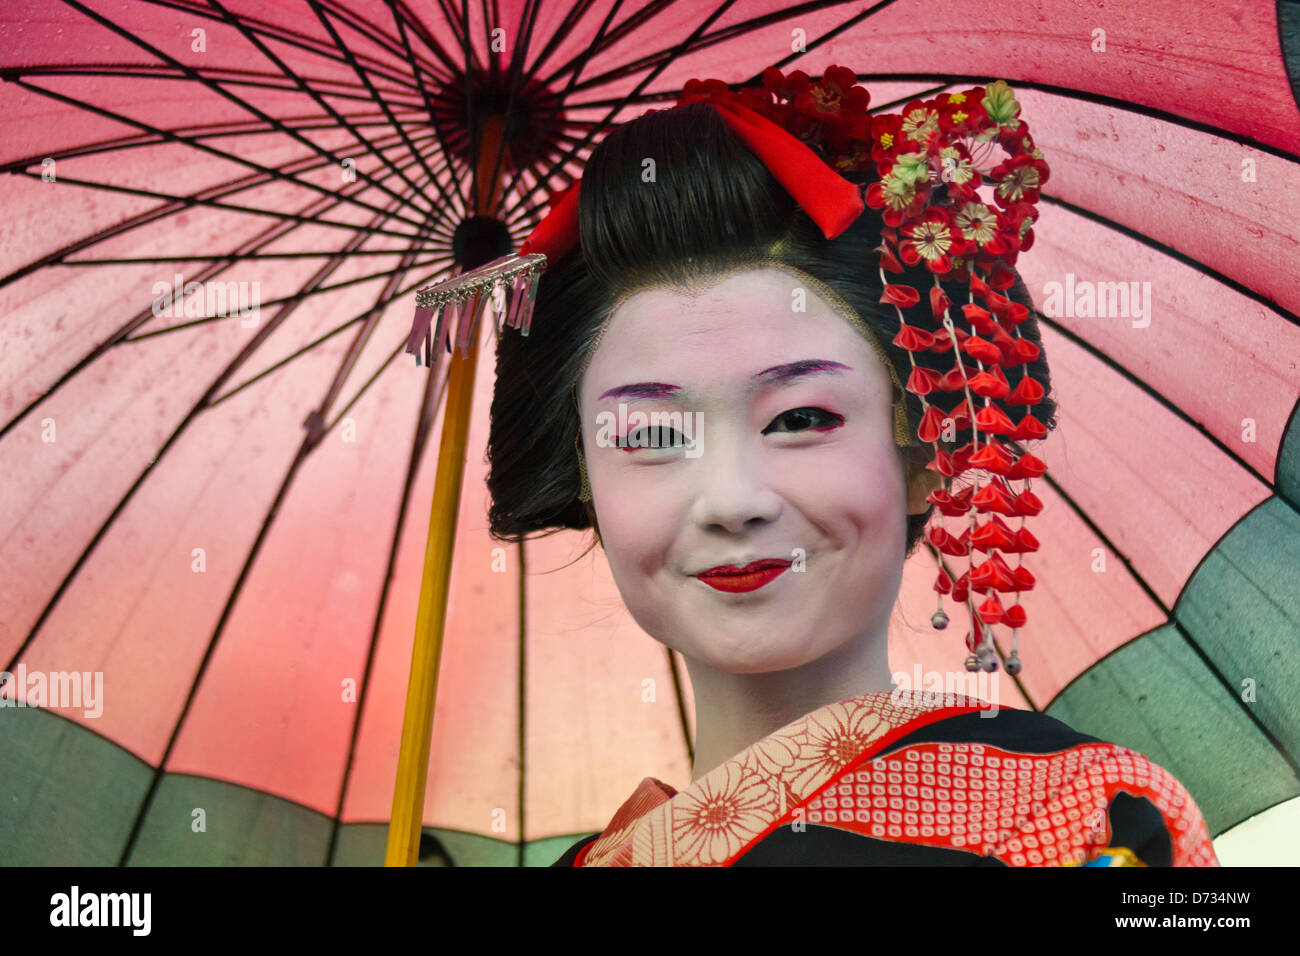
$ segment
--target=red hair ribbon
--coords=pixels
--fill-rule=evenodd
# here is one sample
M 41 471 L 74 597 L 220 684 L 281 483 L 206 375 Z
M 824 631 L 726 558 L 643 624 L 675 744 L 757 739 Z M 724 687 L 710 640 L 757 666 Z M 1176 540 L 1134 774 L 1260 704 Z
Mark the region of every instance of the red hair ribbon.
M 732 130 L 749 147 L 800 206 L 818 225 L 827 239 L 838 237 L 866 208 L 860 188 L 835 172 L 808 146 L 778 124 L 742 105 L 729 102 L 709 101 Z M 542 253 L 553 263 L 579 243 L 578 212 L 579 182 L 575 183 L 550 197 L 551 209 L 528 237 L 519 254 Z

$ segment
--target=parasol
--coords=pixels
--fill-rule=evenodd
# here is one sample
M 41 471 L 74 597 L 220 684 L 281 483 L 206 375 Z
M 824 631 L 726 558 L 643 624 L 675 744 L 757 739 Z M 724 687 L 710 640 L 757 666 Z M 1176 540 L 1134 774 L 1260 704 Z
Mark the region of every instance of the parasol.
M 377 863 L 383 861 L 437 469 L 457 473 L 464 458 L 422 817 L 426 863 L 548 863 L 577 835 L 599 829 L 644 775 L 684 781 L 690 763 L 691 697 L 680 667 L 627 617 L 598 551 L 579 560 L 585 539 L 567 533 L 516 548 L 487 537 L 483 456 L 492 368 L 464 367 L 459 418 L 449 404 L 457 358 L 422 376 L 401 359 L 415 290 L 508 241 L 515 249 L 606 128 L 667 103 L 695 75 L 749 82 L 769 65 L 819 74 L 831 62 L 854 66 L 877 108 L 998 77 L 1011 81 L 1054 171 L 1035 250 L 1020 266 L 1039 307 L 1063 424 L 1038 453 L 1048 463 L 1040 565 L 1019 680 L 998 675 L 1001 703 L 1038 709 L 1147 754 L 1187 784 L 1215 835 L 1286 812 L 1297 794 L 1300 517 L 1295 209 L 1300 209 L 1300 120 L 1294 100 L 1296 5 L 1217 2 L 1210 31 L 1173 1 L 1115 10 L 1090 3 L 808 3 L 497 4 L 136 2 L 66 3 L 12 3 L 0 15 L 5 235 L 0 273 L 0 465 L 8 479 L 0 510 L 0 666 L 10 673 L 0 714 L 0 857 L 13 863 Z M 928 629 L 933 571 L 923 551 L 907 568 L 890 653 L 896 672 L 960 670 L 962 650 Z M 496 329 L 484 322 L 473 354 L 481 362 Z M 72 674 L 89 674 L 87 699 L 72 701 Z M 432 441 L 459 419 L 463 445 Z

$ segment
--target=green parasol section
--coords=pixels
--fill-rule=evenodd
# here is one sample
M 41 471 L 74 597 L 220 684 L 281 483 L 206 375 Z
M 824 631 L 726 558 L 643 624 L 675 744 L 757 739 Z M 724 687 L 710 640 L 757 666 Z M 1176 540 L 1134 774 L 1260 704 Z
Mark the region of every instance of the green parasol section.
M 1300 795 L 1300 421 L 1294 411 L 1279 451 L 1274 495 L 1250 511 L 1208 552 L 1183 589 L 1172 612 L 1173 620 L 1122 646 L 1075 679 L 1045 712 L 1084 732 L 1140 752 L 1173 773 L 1193 795 L 1214 837 L 1268 808 Z M 1188 727 L 1197 739 L 1188 746 Z
M 117 866 L 154 772 L 152 767 L 112 741 L 48 709 L 12 707 L 3 709 L 4 732 L 0 734 L 0 808 L 0 864 L 11 866 Z M 329 852 L 333 822 L 327 815 L 289 800 L 243 786 L 181 773 L 164 775 L 128 862 L 132 866 L 321 866 L 383 866 L 388 823 L 356 823 L 340 825 L 332 857 Z M 463 831 L 425 827 L 417 866 L 517 866 L 520 853 L 514 843 Z M 524 847 L 524 866 L 549 866 L 585 833 L 534 840 Z

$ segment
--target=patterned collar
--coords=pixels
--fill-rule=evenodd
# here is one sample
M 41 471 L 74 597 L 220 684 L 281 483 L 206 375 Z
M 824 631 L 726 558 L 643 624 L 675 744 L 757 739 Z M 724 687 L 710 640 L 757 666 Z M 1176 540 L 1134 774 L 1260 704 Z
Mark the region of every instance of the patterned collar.
M 881 691 L 827 704 L 768 735 L 679 792 L 656 778 L 645 777 L 631 797 L 619 808 L 599 838 L 582 849 L 574 863 L 581 866 L 694 866 L 727 865 L 778 826 L 802 818 L 802 806 L 846 771 L 876 755 L 889 744 L 924 725 L 962 713 L 987 709 L 990 705 L 975 698 L 952 694 L 924 700 L 902 691 Z

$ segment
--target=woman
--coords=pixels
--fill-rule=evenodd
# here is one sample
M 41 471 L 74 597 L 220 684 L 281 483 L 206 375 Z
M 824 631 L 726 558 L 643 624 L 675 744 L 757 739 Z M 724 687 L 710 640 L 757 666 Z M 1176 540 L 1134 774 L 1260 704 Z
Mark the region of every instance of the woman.
M 1032 205 L 1047 166 L 1031 158 L 1000 168 L 1011 189 L 995 224 L 927 212 L 917 220 L 916 194 L 951 199 L 980 182 L 969 149 L 942 150 L 936 138 L 976 113 L 1032 153 L 1004 83 L 947 100 L 873 123 L 849 71 L 832 66 L 821 84 L 769 70 L 763 96 L 732 94 L 715 81 L 688 86 L 686 102 L 618 127 L 593 151 L 582 176 L 575 221 L 580 243 L 546 265 L 527 336 L 500 336 L 489 448 L 492 534 L 509 542 L 548 528 L 594 529 L 629 613 L 647 633 L 683 655 L 695 690 L 697 735 L 691 785 L 681 792 L 648 776 L 601 833 L 575 844 L 555 865 L 1217 865 L 1200 812 L 1176 779 L 1138 754 L 1084 735 L 1041 713 L 1001 709 L 962 696 L 933 701 L 902 696 L 891 683 L 886 635 L 905 560 L 920 545 L 936 502 L 953 503 L 952 463 L 969 464 L 972 417 L 953 411 L 936 437 L 926 394 L 955 363 L 927 332 L 900 339 L 900 318 L 921 329 L 912 289 L 927 288 L 936 318 L 953 302 L 973 304 L 976 286 L 1014 316 L 1026 374 L 1044 390 L 1002 390 L 992 414 L 1055 427 L 1048 369 L 1025 285 L 1001 265 L 1005 299 L 971 276 L 971 261 L 1029 247 Z M 801 149 L 734 104 L 742 99 L 798 137 L 875 206 L 828 230 L 822 190 L 809 188 L 784 160 Z M 979 586 L 945 566 L 937 588 L 963 603 Z M 980 619 L 1023 624 L 989 589 Z M 991 645 L 976 630 L 967 667 L 996 667 Z M 936 554 L 968 555 L 972 543 L 938 536 Z M 944 182 L 925 182 L 926 136 Z M 979 354 L 954 327 L 930 324 L 968 353 Z M 881 166 L 860 155 L 867 135 Z M 993 323 L 976 305 L 971 323 Z M 909 162 L 923 169 L 908 182 Z

